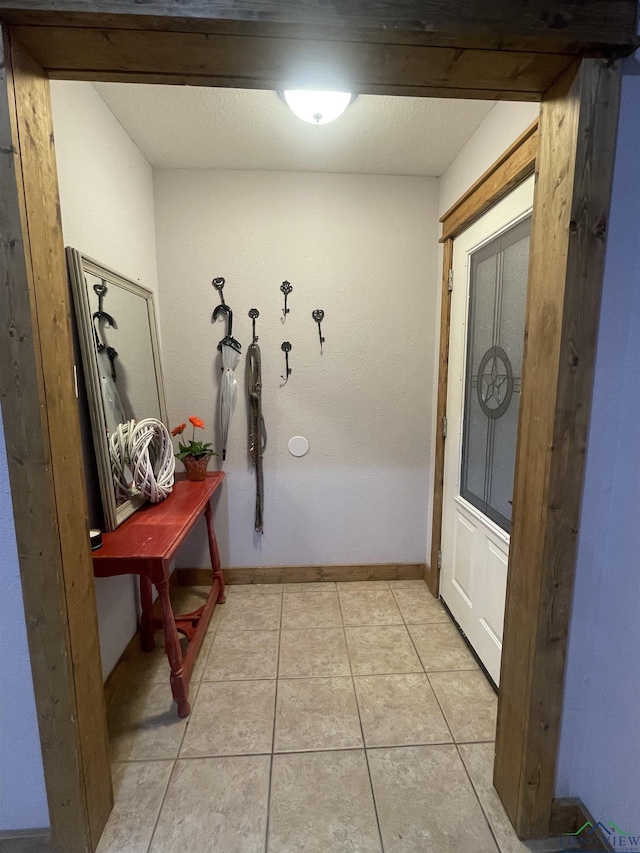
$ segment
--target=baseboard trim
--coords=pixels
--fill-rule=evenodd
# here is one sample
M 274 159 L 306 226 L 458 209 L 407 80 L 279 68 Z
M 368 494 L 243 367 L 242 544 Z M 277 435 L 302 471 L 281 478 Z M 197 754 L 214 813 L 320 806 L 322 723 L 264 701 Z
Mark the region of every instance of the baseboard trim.
M 225 582 L 229 584 L 268 584 L 329 582 L 424 579 L 427 571 L 426 563 L 418 564 L 376 564 L 354 565 L 266 567 L 230 568 L 224 569 Z M 211 584 L 211 570 L 200 568 L 178 568 L 175 573 L 178 577 L 178 586 L 196 586 Z
M 0 831 L 0 853 L 54 853 L 54 849 L 51 838 L 51 830 L 42 828 L 44 829 L 36 829 L 20 831 Z
M 437 597 L 439 593 L 439 570 L 433 566 L 425 565 L 425 574 L 424 579 L 429 589 L 434 597 Z
M 582 801 L 578 798 L 558 798 L 553 800 L 550 823 L 550 836 L 562 835 L 579 831 L 589 821 L 595 828 L 595 836 L 600 844 L 593 844 L 595 839 L 592 835 L 587 850 L 592 851 L 603 851 L 609 853 L 614 849 Z

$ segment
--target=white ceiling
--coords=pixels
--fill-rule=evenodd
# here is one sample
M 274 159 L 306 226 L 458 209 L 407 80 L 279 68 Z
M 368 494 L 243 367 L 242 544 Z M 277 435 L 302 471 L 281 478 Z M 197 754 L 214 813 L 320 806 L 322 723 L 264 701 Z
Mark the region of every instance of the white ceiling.
M 152 166 L 159 168 L 244 169 L 438 176 L 443 173 L 492 107 L 494 102 L 360 95 L 336 122 L 320 126 L 309 125 L 296 118 L 274 91 L 107 83 L 95 83 L 95 87 Z

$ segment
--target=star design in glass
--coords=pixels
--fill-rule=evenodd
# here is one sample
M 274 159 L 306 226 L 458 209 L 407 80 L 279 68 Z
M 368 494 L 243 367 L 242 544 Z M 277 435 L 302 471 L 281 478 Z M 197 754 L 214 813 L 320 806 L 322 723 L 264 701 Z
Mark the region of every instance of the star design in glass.
M 501 359 L 494 355 L 491 361 L 490 371 L 481 375 L 482 387 L 482 399 L 485 404 L 488 404 L 490 400 L 494 400 L 496 409 L 504 401 L 504 394 L 503 387 L 507 381 L 508 377 L 506 372 L 501 372 L 499 367 L 503 367 Z

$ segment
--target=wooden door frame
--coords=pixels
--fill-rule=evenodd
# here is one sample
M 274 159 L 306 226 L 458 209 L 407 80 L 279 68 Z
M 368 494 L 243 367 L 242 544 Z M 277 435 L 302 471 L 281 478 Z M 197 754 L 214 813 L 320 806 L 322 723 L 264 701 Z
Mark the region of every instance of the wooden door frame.
M 494 785 L 520 838 L 534 838 L 559 825 L 565 812 L 555 803 L 555 776 L 560 733 L 565 668 L 591 400 L 619 104 L 620 72 L 613 64 L 588 60 L 566 73 L 542 99 L 540 116 L 442 217 L 443 269 L 431 563 L 425 577 L 432 594 L 438 595 L 440 579 L 445 437 L 442 427 L 446 415 L 451 303 L 449 283 L 455 237 L 532 172 L 536 174 L 525 330 L 521 407 L 518 434 L 499 699 Z M 595 175 L 594 156 L 606 169 Z
M 75 386 L 70 303 L 59 202 L 48 78 L 30 55 L 4 31 L 1 38 L 0 143 L 0 240 L 4 262 L 0 267 L 2 300 L 0 362 L 3 418 L 28 639 L 50 817 L 59 849 L 72 852 L 95 848 L 113 803 L 97 621 L 88 533 L 88 515 Z
M 618 109 L 619 57 L 635 45 L 635 7 L 627 0 L 587 0 L 577 9 L 573 0 L 539 1 L 535 12 L 521 18 L 495 0 L 475 0 L 451 19 L 447 5 L 427 0 L 398 4 L 350 3 L 344 20 L 330 20 L 315 4 L 289 0 L 277 3 L 155 0 L 148 5 L 129 0 L 103 0 L 99 16 L 89 0 L 0 0 L 0 17 L 4 22 L 0 132 L 3 334 L 0 340 L 1 390 L 21 576 L 52 828 L 58 847 L 68 853 L 94 850 L 112 804 L 97 626 L 72 365 L 70 310 L 61 233 L 48 77 L 276 88 L 298 63 L 295 81 L 309 79 L 304 57 L 328 56 L 339 64 L 342 82 L 356 80 L 361 92 L 541 100 L 527 326 L 526 361 L 517 456 L 517 476 L 494 782 L 519 836 L 533 838 L 549 833 L 578 522 Z M 327 65 L 322 65 L 323 82 L 332 82 Z M 522 493 L 533 477 L 537 488 Z

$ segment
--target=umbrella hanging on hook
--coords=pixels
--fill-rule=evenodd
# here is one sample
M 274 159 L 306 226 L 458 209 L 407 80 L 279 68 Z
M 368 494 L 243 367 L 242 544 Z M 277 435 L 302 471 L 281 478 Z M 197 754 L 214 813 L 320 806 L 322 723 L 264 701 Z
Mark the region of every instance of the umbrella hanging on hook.
M 218 292 L 220 299 L 220 304 L 213 310 L 212 322 L 216 322 L 223 313 L 226 318 L 226 334 L 217 347 L 222 356 L 222 376 L 220 394 L 220 426 L 222 449 L 222 460 L 225 461 L 229 428 L 236 405 L 238 384 L 235 372 L 241 355 L 241 344 L 232 336 L 233 313 L 230 307 L 226 305 L 222 291 L 225 284 L 225 279 L 221 277 L 213 278 L 212 285 Z
M 256 479 L 255 532 L 263 534 L 264 483 L 263 476 L 263 454 L 267 444 L 267 437 L 265 424 L 262 412 L 262 393 L 261 354 L 255 329 L 255 324 L 260 312 L 254 308 L 249 311 L 253 326 L 253 340 L 247 351 L 247 386 L 249 406 L 249 452 L 255 469 Z

